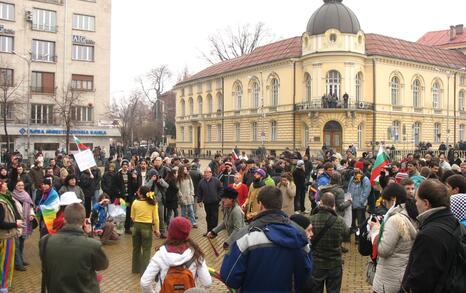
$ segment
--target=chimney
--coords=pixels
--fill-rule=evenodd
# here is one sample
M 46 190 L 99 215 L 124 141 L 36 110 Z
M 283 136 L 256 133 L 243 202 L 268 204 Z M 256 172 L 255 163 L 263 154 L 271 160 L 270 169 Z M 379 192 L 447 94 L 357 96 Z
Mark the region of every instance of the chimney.
M 463 24 L 459 24 L 455 26 L 456 30 L 456 35 L 460 35 L 463 34 L 464 30 L 464 28 Z
M 450 26 L 449 36 L 450 40 L 450 41 L 455 39 L 456 37 L 456 30 L 455 26 Z

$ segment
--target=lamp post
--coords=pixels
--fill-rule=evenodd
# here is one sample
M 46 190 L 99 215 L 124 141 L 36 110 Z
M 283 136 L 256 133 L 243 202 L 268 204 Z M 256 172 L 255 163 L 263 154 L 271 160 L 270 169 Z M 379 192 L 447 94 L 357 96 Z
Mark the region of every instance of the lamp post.
M 449 119 L 450 101 L 450 81 L 451 73 L 450 71 L 446 71 L 447 79 L 447 123 L 447 130 L 446 141 L 447 151 L 449 151 L 449 140 L 450 130 Z
M 27 132 L 26 130 L 27 136 L 27 148 L 26 152 L 29 163 L 32 164 L 32 158 L 30 148 L 30 122 L 31 94 L 31 67 L 32 57 L 30 52 L 29 58 L 25 57 L 26 56 L 18 55 L 14 50 L 13 53 L 15 55 L 27 63 L 28 76 L 27 87 L 27 105 L 26 114 Z
M 265 136 L 264 125 L 265 115 L 264 100 L 263 87 L 264 87 L 263 83 L 262 70 L 260 73 L 261 79 L 260 83 L 261 83 L 261 123 L 261 129 L 262 127 L 261 134 L 261 148 L 262 146 L 261 152 L 263 151 L 265 142 Z

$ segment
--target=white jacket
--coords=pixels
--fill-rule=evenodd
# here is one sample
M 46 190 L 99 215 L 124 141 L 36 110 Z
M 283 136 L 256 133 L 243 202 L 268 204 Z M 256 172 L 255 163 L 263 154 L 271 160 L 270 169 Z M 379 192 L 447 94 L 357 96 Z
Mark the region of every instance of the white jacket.
M 165 277 L 169 268 L 173 266 L 179 266 L 188 262 L 192 259 L 194 252 L 190 247 L 182 254 L 167 252 L 166 247 L 162 246 L 155 254 L 152 258 L 142 277 L 140 282 L 143 293 L 152 293 L 159 292 L 161 288 L 161 282 Z M 208 287 L 212 284 L 212 280 L 208 270 L 207 264 L 204 259 L 201 268 L 197 266 L 196 262 L 192 263 L 189 268 L 195 278 L 196 286 Z M 160 276 L 159 281 L 153 287 L 153 281 L 160 272 Z

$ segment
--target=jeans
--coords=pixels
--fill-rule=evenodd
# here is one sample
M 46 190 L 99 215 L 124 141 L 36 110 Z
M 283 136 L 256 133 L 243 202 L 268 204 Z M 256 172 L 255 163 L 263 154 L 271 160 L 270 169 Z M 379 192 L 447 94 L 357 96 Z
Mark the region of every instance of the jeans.
M 358 208 L 356 209 L 352 209 L 352 229 L 353 231 L 357 231 L 358 229 L 362 224 L 365 220 L 366 216 L 365 215 L 365 208 Z M 357 225 L 356 223 L 357 220 Z
M 159 219 L 159 230 L 162 235 L 165 234 L 166 230 L 165 225 L 166 225 L 165 220 L 165 209 L 163 204 L 160 200 L 160 202 L 157 202 Z
M 216 202 L 212 203 L 204 203 L 204 208 L 206 213 L 207 231 L 208 232 L 213 230 L 218 224 L 218 222 L 219 202 Z
M 342 278 L 342 266 L 332 269 L 315 269 L 313 273 L 314 285 L 312 291 L 314 293 L 323 293 L 324 289 L 324 285 L 325 285 L 327 293 L 339 293 L 341 288 Z
M 15 267 L 22 267 L 24 266 L 23 259 L 23 255 L 25 238 L 22 236 L 15 239 L 16 243 L 15 260 Z
M 197 225 L 196 219 L 195 218 L 193 209 L 193 205 L 192 204 L 190 205 L 181 205 L 181 210 L 182 216 L 190 220 L 192 225 Z
M 194 213 L 195 218 L 197 218 L 197 195 L 195 195 L 194 198 L 194 203 L 193 207 Z
M 126 210 L 126 215 L 124 227 L 125 227 L 125 231 L 129 231 L 131 227 L 132 220 L 131 219 L 131 203 L 127 201 L 126 204 L 127 205 Z
M 177 208 L 173 209 L 171 208 L 167 208 L 166 211 L 166 221 L 167 225 L 168 225 L 173 217 L 177 217 L 178 215 L 178 210 Z
M 143 274 L 150 260 L 150 252 L 152 244 L 152 224 L 148 223 L 139 223 L 135 222 L 132 236 L 133 244 L 132 269 L 132 273 L 138 273 Z

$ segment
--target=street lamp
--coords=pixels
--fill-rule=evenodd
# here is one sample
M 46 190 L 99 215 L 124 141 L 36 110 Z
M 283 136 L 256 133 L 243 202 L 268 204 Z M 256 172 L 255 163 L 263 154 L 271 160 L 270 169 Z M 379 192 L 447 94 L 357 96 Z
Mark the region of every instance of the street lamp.
M 447 77 L 447 133 L 446 140 L 447 150 L 449 150 L 449 140 L 450 130 L 449 119 L 450 101 L 449 103 L 450 97 L 450 81 L 451 73 L 450 71 L 446 71 Z
M 18 54 L 14 51 L 12 51 L 12 53 L 27 63 L 28 72 L 27 91 L 27 108 L 26 112 L 27 132 L 26 130 L 27 136 L 27 148 L 26 152 L 29 163 L 32 164 L 32 158 L 30 148 L 30 118 L 31 96 L 31 68 L 32 56 L 30 52 L 28 57 L 26 57 Z

